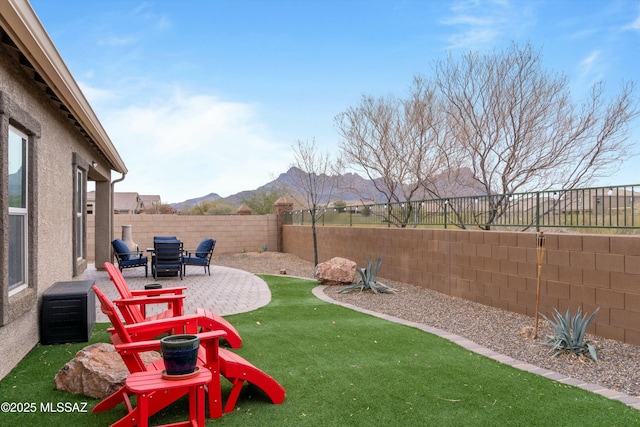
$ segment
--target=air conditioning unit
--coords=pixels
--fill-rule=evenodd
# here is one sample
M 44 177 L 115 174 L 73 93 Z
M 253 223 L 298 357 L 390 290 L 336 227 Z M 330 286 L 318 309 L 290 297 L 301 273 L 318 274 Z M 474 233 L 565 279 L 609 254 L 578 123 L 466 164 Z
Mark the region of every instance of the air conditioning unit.
M 42 344 L 54 344 L 80 342 L 87 342 L 95 325 L 96 315 L 95 293 L 92 288 L 94 281 L 71 281 L 67 282 L 57 282 L 43 293 L 40 320 L 40 339 Z

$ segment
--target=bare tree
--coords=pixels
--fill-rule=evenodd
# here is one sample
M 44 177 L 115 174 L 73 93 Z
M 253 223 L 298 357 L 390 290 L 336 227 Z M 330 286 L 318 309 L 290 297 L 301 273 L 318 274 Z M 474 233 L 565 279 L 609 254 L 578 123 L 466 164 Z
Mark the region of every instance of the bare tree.
M 415 77 L 408 97 L 404 100 L 392 96 L 376 99 L 364 95 L 359 106 L 349 108 L 334 119 L 335 127 L 342 138 L 341 145 L 341 161 L 344 167 L 349 167 L 362 172 L 372 181 L 375 187 L 384 197 L 387 203 L 386 220 L 399 226 L 406 227 L 410 219 L 414 216 L 414 205 L 408 204 L 407 209 L 393 210 L 390 203 L 398 203 L 411 200 L 422 196 L 433 176 L 440 172 L 444 165 L 441 151 L 446 139 L 444 129 L 445 122 L 442 117 L 439 103 L 432 87 L 421 77 Z
M 607 100 L 603 82 L 594 84 L 586 100 L 578 106 L 571 101 L 568 79 L 564 76 L 548 72 L 542 68 L 540 55 L 529 43 L 522 48 L 513 43 L 505 52 L 481 54 L 469 52 L 458 61 L 451 56 L 436 63 L 434 68 L 436 85 L 444 99 L 448 134 L 455 143 L 446 151 L 449 163 L 469 168 L 487 196 L 490 204 L 486 228 L 509 207 L 509 195 L 519 191 L 546 190 L 553 187 L 568 189 L 587 184 L 596 177 L 609 176 L 616 171 L 622 161 L 630 158 L 629 125 L 638 115 L 633 83 L 624 83 L 618 96 Z
M 319 151 L 314 139 L 305 141 L 299 140 L 293 148 L 295 157 L 293 190 L 292 198 L 303 198 L 297 201 L 304 206 L 311 216 L 314 256 L 314 265 L 318 265 L 318 257 L 316 224 L 319 217 L 324 213 L 324 209 L 331 199 L 331 195 L 336 183 L 336 178 L 330 175 L 333 167 L 328 153 Z

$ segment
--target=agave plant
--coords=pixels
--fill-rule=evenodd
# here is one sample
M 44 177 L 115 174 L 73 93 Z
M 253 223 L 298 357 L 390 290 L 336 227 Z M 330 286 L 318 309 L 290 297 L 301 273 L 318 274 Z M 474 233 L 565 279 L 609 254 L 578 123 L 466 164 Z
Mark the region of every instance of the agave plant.
M 381 292 L 384 293 L 395 293 L 395 290 L 375 280 L 382 261 L 382 256 L 379 256 L 374 266 L 370 257 L 367 259 L 367 267 L 359 269 L 358 270 L 362 279 L 357 283 L 355 283 L 339 291 L 339 293 L 347 293 L 359 289 L 360 291 L 367 290 L 371 290 L 375 293 Z
M 554 335 L 548 336 L 548 341 L 539 343 L 551 347 L 550 353 L 556 356 L 566 352 L 570 352 L 581 357 L 589 356 L 596 362 L 598 361 L 595 348 L 590 344 L 585 342 L 586 331 L 589 325 L 595 317 L 599 309 L 596 309 L 588 318 L 586 314 L 583 315 L 580 306 L 575 316 L 571 317 L 569 307 L 563 317 L 559 311 L 555 308 L 554 320 L 549 320 L 546 316 L 542 315 L 548 322 L 554 331 Z

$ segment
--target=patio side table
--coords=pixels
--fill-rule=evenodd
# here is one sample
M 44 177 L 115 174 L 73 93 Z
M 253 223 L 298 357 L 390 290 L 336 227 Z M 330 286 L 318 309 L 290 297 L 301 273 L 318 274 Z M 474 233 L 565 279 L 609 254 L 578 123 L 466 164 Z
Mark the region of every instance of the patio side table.
M 138 419 L 136 423 L 139 427 L 148 427 L 149 409 L 148 411 L 149 403 L 150 393 L 160 391 L 184 388 L 188 388 L 189 400 L 189 421 L 172 424 L 170 426 L 205 426 L 205 397 L 204 392 L 205 384 L 212 380 L 212 373 L 205 367 L 201 366 L 196 374 L 190 377 L 182 379 L 168 379 L 159 371 L 153 371 L 137 372 L 130 375 L 126 380 L 126 386 L 131 392 L 136 393 L 136 402 L 138 414 Z

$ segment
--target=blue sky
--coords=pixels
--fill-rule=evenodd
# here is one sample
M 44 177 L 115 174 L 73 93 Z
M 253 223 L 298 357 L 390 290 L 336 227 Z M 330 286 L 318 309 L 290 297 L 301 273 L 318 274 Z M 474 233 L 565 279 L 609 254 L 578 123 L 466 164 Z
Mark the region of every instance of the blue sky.
M 559 1 L 471 0 L 464 1 L 264 0 L 144 0 L 30 0 L 33 7 L 129 169 L 126 180 L 116 185 L 116 191 L 134 191 L 144 194 L 160 194 L 164 202 L 175 203 L 214 192 L 226 196 L 263 185 L 288 169 L 294 160 L 292 148 L 296 141 L 315 138 L 318 146 L 336 154 L 339 140 L 332 118 L 359 102 L 362 95 L 404 95 L 414 74 L 430 75 L 433 61 L 472 50 L 502 50 L 514 41 L 541 49 L 544 67 L 569 77 L 572 91 L 578 102 L 594 82 L 602 79 L 615 94 L 623 80 L 640 81 L 640 1 L 592 0 Z M 626 163 L 617 175 L 601 185 L 638 183 L 638 158 Z M 633 138 L 640 142 L 640 127 L 636 123 Z

